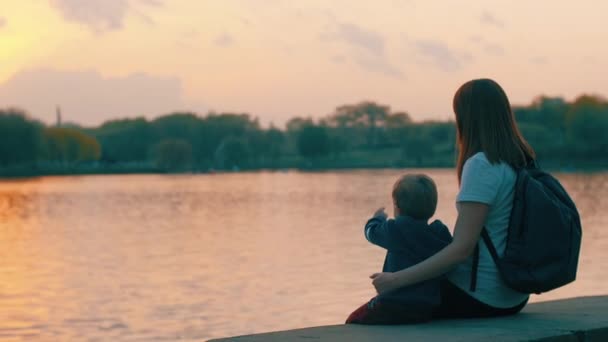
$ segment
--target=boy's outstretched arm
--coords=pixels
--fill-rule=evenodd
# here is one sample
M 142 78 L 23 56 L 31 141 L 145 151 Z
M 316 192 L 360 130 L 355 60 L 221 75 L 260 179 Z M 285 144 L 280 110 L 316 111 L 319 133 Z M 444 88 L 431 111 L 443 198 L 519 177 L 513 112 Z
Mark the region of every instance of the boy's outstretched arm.
M 394 223 L 394 221 L 388 219 L 387 215 L 384 211 L 384 208 L 379 208 L 374 214 L 372 218 L 368 220 L 364 228 L 364 234 L 367 240 L 373 244 L 377 245 L 386 249 L 389 249 L 392 245 L 391 232 L 391 227 Z

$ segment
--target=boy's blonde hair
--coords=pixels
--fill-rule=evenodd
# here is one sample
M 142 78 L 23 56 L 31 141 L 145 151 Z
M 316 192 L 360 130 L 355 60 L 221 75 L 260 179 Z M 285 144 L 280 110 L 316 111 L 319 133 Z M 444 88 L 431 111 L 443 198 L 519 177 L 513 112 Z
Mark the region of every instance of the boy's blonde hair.
M 428 220 L 434 215 L 437 204 L 437 190 L 434 181 L 428 176 L 421 174 L 408 174 L 399 178 L 394 185 L 392 195 L 395 206 L 399 209 L 400 214 L 409 216 L 415 219 Z

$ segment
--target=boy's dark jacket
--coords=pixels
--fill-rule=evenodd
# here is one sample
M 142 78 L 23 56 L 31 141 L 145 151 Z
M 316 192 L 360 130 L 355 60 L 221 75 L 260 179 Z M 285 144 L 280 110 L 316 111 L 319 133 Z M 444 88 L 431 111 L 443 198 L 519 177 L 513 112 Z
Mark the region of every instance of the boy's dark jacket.
M 399 216 L 394 219 L 388 219 L 381 217 L 373 217 L 366 223 L 364 232 L 368 241 L 387 250 L 382 272 L 395 272 L 416 264 L 430 257 L 448 245 L 452 240 L 452 236 L 446 226 L 438 219 L 429 224 L 425 221 L 416 220 L 408 216 Z M 425 308 L 437 306 L 440 302 L 439 284 L 441 276 L 416 284 L 400 288 L 378 296 L 373 300 L 378 301 L 387 301 Z

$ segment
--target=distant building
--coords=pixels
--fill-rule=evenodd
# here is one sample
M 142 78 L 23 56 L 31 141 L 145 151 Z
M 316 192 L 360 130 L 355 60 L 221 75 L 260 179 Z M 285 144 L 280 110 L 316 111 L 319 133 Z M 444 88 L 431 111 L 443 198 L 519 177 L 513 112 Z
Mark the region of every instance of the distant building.
M 56 127 L 61 127 L 62 123 L 61 110 L 60 106 L 57 106 L 56 109 Z

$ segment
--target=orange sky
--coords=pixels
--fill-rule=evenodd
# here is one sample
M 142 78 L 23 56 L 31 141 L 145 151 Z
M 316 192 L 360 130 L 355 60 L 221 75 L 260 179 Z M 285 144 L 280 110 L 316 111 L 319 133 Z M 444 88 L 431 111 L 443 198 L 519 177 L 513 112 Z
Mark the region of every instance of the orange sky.
M 174 110 L 249 112 L 266 124 L 272 122 L 278 125 L 295 116 L 321 117 L 330 113 L 338 105 L 370 99 L 410 113 L 417 120 L 451 118 L 451 96 L 460 84 L 472 78 L 491 77 L 501 83 L 514 103 L 526 104 L 539 94 L 556 95 L 571 99 L 582 93 L 608 94 L 608 27 L 605 23 L 608 1 L 521 1 L 323 0 L 292 1 L 284 0 L 40 0 L 36 1 L 0 0 L 0 107 L 19 106 L 45 122 L 53 122 L 55 104 L 61 105 L 66 120 L 89 125 L 113 118 L 143 115 L 151 118 Z

